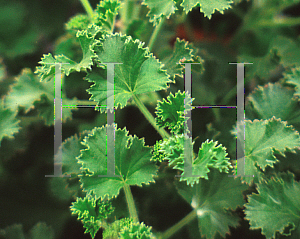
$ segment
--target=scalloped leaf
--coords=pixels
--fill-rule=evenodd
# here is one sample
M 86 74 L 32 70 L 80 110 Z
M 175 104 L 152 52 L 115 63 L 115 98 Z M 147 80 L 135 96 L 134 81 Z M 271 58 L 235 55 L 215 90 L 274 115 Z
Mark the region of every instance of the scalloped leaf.
M 123 64 L 115 65 L 114 72 L 114 92 L 108 92 L 108 97 L 114 97 L 116 107 L 120 106 L 120 108 L 125 107 L 129 99 L 139 94 L 167 89 L 169 83 L 173 82 L 162 68 L 162 64 L 149 52 L 148 48 L 143 48 L 143 43 L 138 40 L 133 41 L 131 37 L 116 33 L 111 35 L 106 35 L 99 44 L 95 46 L 95 51 L 98 56 L 96 60 L 100 63 L 114 62 Z M 87 91 L 92 95 L 89 99 L 97 102 L 99 106 L 106 106 L 107 92 L 107 69 L 96 68 L 85 78 L 90 82 L 94 83 Z M 101 112 L 107 111 L 107 108 L 100 107 Z
M 17 112 L 19 107 L 24 107 L 26 113 L 35 107 L 39 112 L 39 116 L 45 119 L 47 125 L 54 125 L 54 109 L 53 105 L 54 99 L 54 84 L 53 80 L 46 82 L 40 82 L 37 76 L 32 73 L 31 69 L 25 68 L 17 79 L 16 83 L 13 86 L 11 91 L 4 100 L 4 104 L 10 109 Z M 64 123 L 69 117 L 70 119 L 73 113 L 70 112 L 77 109 L 71 108 L 65 108 L 64 107 L 62 117 Z M 70 99 L 66 98 L 64 92 L 62 95 L 63 105 L 76 105 L 77 101 L 74 99 Z
M 250 119 L 269 119 L 274 116 L 283 120 L 288 121 L 288 123 L 294 125 L 300 122 L 300 108 L 298 102 L 292 99 L 293 97 L 293 91 L 283 87 L 278 83 L 275 84 L 269 83 L 263 87 L 259 85 L 248 97 L 248 101 L 246 105 L 246 114 L 247 118 L 250 114 Z
M 96 56 L 96 55 L 93 49 L 94 40 L 95 36 L 102 30 L 98 26 L 94 25 L 90 25 L 88 29 L 82 31 L 78 31 L 76 35 L 81 46 L 83 54 L 82 60 L 78 63 L 74 61 L 63 55 L 56 55 L 53 57 L 51 53 L 44 55 L 40 62 L 41 66 L 36 67 L 35 73 L 39 75 L 41 81 L 49 81 L 53 79 L 55 75 L 55 63 L 62 63 L 61 68 L 61 72 L 66 74 L 67 76 L 71 73 L 77 71 L 77 72 L 91 70 L 91 66 L 93 65 L 93 60 Z
M 98 199 L 95 195 L 88 194 L 82 199 L 83 198 L 78 198 L 77 197 L 76 202 L 73 202 L 71 207 L 70 208 L 72 212 L 72 214 L 77 214 L 77 219 L 82 221 L 84 228 L 86 228 L 85 233 L 90 233 L 91 237 L 94 238 L 97 232 L 100 228 L 101 227 L 103 222 L 114 210 L 110 202 L 105 202 Z
M 233 1 L 231 0 L 183 0 L 183 1 L 181 4 L 181 5 L 187 13 L 191 11 L 194 8 L 198 6 L 199 8 L 200 6 L 200 12 L 204 13 L 204 16 L 209 18 L 207 19 L 211 19 L 212 14 L 214 14 L 216 10 L 223 14 L 225 9 L 230 9 L 232 6 Z
M 183 92 L 183 93 L 179 91 L 175 93 L 175 97 L 171 92 L 170 94 L 167 98 L 167 100 L 163 98 L 163 101 L 158 101 L 156 109 L 156 123 L 161 127 L 168 127 L 168 128 L 172 133 L 176 134 L 180 134 L 184 133 L 185 125 L 186 120 L 187 122 L 187 117 L 184 115 L 188 113 L 184 111 L 186 107 L 186 111 L 189 111 L 193 108 L 191 107 L 193 99 L 192 100 L 189 94 L 187 95 L 187 99 L 185 99 L 185 92 Z
M 147 226 L 142 222 L 133 222 L 128 226 L 126 226 L 121 229 L 119 234 L 120 238 L 121 239 L 154 239 L 154 236 L 151 229 L 153 228 L 151 226 Z
M 120 1 L 116 0 L 103 0 L 98 4 L 94 12 L 94 23 L 97 25 L 110 32 L 112 31 L 112 27 L 114 26 L 114 18 L 118 15 L 118 11 L 120 7 Z
M 228 174 L 224 173 L 220 173 L 217 169 L 212 169 L 210 173 L 208 174 L 209 180 L 201 179 L 199 183 L 193 187 L 188 186 L 183 183 L 178 183 L 176 184 L 179 194 L 194 208 L 198 222 L 200 234 L 208 239 L 216 238 L 215 236 L 219 234 L 225 238 L 225 234 L 230 232 L 228 227 L 237 227 L 240 219 L 238 215 L 234 214 L 232 211 L 239 207 L 243 206 L 244 202 L 242 192 L 248 188 L 247 184 L 242 184 L 239 178 L 228 177 Z
M 65 26 L 66 30 L 69 30 L 82 31 L 86 29 L 90 23 L 90 21 L 89 17 L 85 14 L 77 14 L 69 19 Z
M 121 177 L 98 177 L 98 175 L 107 175 L 107 146 L 106 129 L 113 126 L 107 126 L 99 128 L 97 127 L 93 129 L 91 134 L 83 140 L 83 144 L 88 148 L 81 151 L 81 155 L 78 159 L 82 166 L 82 170 L 86 170 L 91 174 L 87 174 L 80 176 L 83 187 L 85 191 L 92 191 L 99 197 L 103 198 L 106 196 L 109 198 L 116 197 L 119 193 L 120 189 L 127 185 L 135 185 L 142 186 L 142 184 L 148 184 L 155 181 L 153 179 L 157 172 L 157 166 L 152 162 L 150 162 L 151 156 L 151 151 L 150 147 L 144 145 L 144 139 L 140 139 L 136 136 L 127 136 L 128 132 L 125 128 L 121 130 L 115 127 L 115 175 L 120 176 Z
M 127 227 L 128 229 L 133 222 L 133 219 L 131 218 L 124 218 L 115 221 L 107 227 L 103 233 L 103 239 L 119 238 L 119 234 L 122 228 Z
M 299 182 L 295 181 L 294 176 L 291 172 L 286 173 L 279 173 L 281 174 L 266 181 L 261 180 L 257 186 L 258 194 L 253 193 L 248 196 L 248 202 L 245 206 L 246 219 L 250 221 L 250 229 L 261 229 L 262 234 L 266 236 L 267 239 L 275 238 L 277 232 L 283 235 L 288 236 L 292 235 L 293 236 L 288 238 L 300 238 L 300 226 L 299 228 L 300 221 L 299 217 L 300 207 L 300 187 Z
M 164 64 L 164 68 L 166 69 L 168 74 L 175 80 L 175 76 L 183 77 L 184 67 L 184 65 L 178 64 L 180 62 L 185 63 L 194 62 L 198 63 L 198 62 L 202 63 L 203 61 L 200 57 L 196 56 L 197 52 L 197 49 L 192 46 L 191 44 L 184 40 L 179 40 L 181 39 L 177 38 L 174 47 L 173 52 L 167 55 L 168 56 L 162 59 L 162 63 Z
M 150 22 L 153 22 L 153 25 L 157 25 L 161 20 L 162 17 L 165 16 L 168 18 L 177 10 L 176 3 L 175 1 L 171 0 L 163 0 L 165 1 L 157 0 L 143 0 L 142 4 L 145 5 L 150 9 L 147 15 L 149 18 L 150 16 Z
M 266 167 L 274 167 L 273 165 L 279 161 L 274 155 L 274 153 L 278 153 L 284 156 L 286 155 L 283 153 L 287 151 L 295 153 L 295 149 L 300 147 L 300 140 L 299 133 L 294 130 L 292 126 L 287 126 L 287 122 L 274 118 L 267 120 L 256 120 L 252 121 L 248 120 L 245 120 L 245 167 L 244 169 L 245 175 L 254 175 L 256 183 L 261 177 L 261 170 L 265 170 Z M 243 177 L 243 180 L 249 184 L 253 181 L 253 177 Z M 239 125 L 241 133 L 244 129 L 244 125 Z M 237 138 L 243 138 L 241 135 Z
M 294 86 L 295 86 L 295 93 L 294 95 L 298 97 L 298 101 L 300 101 L 300 67 L 295 67 L 297 68 L 292 68 L 290 71 L 286 72 L 283 73 L 284 78 L 286 81 L 286 83 L 290 84 Z
M 19 123 L 20 121 L 16 119 L 16 117 L 17 113 L 10 110 L 11 109 L 4 108 L 4 105 L 2 99 L 0 102 L 0 145 L 1 147 L 1 142 L 4 137 L 14 138 L 13 137 L 14 134 L 19 132 L 20 128 Z

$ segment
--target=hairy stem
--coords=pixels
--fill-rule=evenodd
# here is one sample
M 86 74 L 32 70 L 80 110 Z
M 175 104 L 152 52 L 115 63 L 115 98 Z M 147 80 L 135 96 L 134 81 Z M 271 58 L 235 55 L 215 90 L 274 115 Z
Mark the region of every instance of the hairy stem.
M 162 28 L 162 26 L 163 26 L 166 19 L 167 18 L 163 17 L 162 18 L 158 25 L 156 25 L 155 29 L 154 29 L 149 41 L 148 46 L 150 52 L 151 52 L 155 43 Z
M 131 20 L 132 16 L 132 14 L 134 11 L 135 2 L 132 0 L 125 0 L 124 2 L 123 9 L 121 16 L 121 20 L 122 24 L 126 27 L 125 28 L 124 30 L 128 28 L 127 27 Z
M 88 15 L 91 20 L 93 17 L 93 10 L 88 0 L 80 0 L 80 1 Z
M 159 239 L 166 239 L 170 237 L 194 219 L 196 218 L 196 211 L 194 210 L 192 211 L 177 223 L 163 233 L 159 236 Z
M 146 118 L 150 123 L 158 132 L 161 136 L 163 138 L 169 138 L 169 134 L 162 128 L 161 128 L 156 124 L 155 119 L 149 111 L 136 95 L 133 94 L 133 98 L 137 106 Z
M 132 193 L 131 194 L 130 186 L 125 183 L 123 188 L 124 188 L 125 195 L 129 211 L 130 216 L 135 222 L 139 222 L 138 216 L 135 204 Z

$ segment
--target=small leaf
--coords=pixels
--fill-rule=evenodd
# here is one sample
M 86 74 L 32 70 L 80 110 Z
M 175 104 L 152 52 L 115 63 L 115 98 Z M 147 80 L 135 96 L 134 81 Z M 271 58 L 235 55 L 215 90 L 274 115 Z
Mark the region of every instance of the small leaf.
M 108 92 L 108 97 L 114 97 L 115 103 L 115 107 L 123 108 L 131 97 L 139 94 L 166 89 L 171 81 L 165 71 L 161 69 L 162 65 L 148 50 L 148 48 L 143 48 L 143 43 L 138 40 L 133 41 L 130 36 L 125 36 L 117 33 L 112 35 L 106 35 L 99 44 L 95 46 L 95 51 L 98 56 L 97 60 L 100 64 L 110 62 L 123 63 L 115 65 L 114 72 L 114 92 Z M 98 68 L 94 68 L 92 72 L 87 75 L 87 81 L 95 83 L 87 91 L 92 95 L 90 99 L 98 102 L 98 105 L 106 106 L 107 92 L 107 73 L 106 69 Z M 101 107 L 101 111 L 108 110 Z
M 133 223 L 133 219 L 131 218 L 123 218 L 119 220 L 117 220 L 115 221 L 106 228 L 103 234 L 103 239 L 108 239 L 117 238 L 119 239 L 119 234 L 121 230 L 122 229 L 126 227 L 127 228 L 129 228 L 132 223 Z
M 77 198 L 76 202 L 73 202 L 71 207 L 70 208 L 72 212 L 72 214 L 77 214 L 78 220 L 82 221 L 84 227 L 86 228 L 85 233 L 90 233 L 91 237 L 94 238 L 97 232 L 100 228 L 102 225 L 104 219 L 107 219 L 108 215 L 109 215 L 113 212 L 114 208 L 112 206 L 110 202 L 106 202 L 102 201 L 92 194 L 87 194 L 83 199 L 81 198 Z
M 183 0 L 182 4 L 181 5 L 187 13 L 191 11 L 194 8 L 198 6 L 199 8 L 200 6 L 200 12 L 204 13 L 204 16 L 209 18 L 207 19 L 211 19 L 212 14 L 215 13 L 216 10 L 223 14 L 224 10 L 231 8 L 231 4 L 234 2 L 231 0 Z
M 179 193 L 195 210 L 197 217 L 200 234 L 208 239 L 213 239 L 218 234 L 225 238 L 225 234 L 230 232 L 228 227 L 237 227 L 240 218 L 231 211 L 238 207 L 242 207 L 244 203 L 242 192 L 248 188 L 247 184 L 242 184 L 239 178 L 228 177 L 228 174 L 224 173 L 220 173 L 217 169 L 212 169 L 210 173 L 208 174 L 209 180 L 201 179 L 199 183 L 193 187 L 188 186 L 183 183 L 177 183 L 177 188 Z
M 150 161 L 151 155 L 151 151 L 150 147 L 144 145 L 144 140 L 137 137 L 127 136 L 128 132 L 125 128 L 123 130 L 119 129 L 115 129 L 115 175 L 120 177 L 98 177 L 98 175 L 107 175 L 107 136 L 106 129 L 113 126 L 107 126 L 99 128 L 94 128 L 89 136 L 84 139 L 83 144 L 88 148 L 81 151 L 81 155 L 78 159 L 82 166 L 82 170 L 86 170 L 92 175 L 81 175 L 81 181 L 85 191 L 92 191 L 99 197 L 103 198 L 106 196 L 109 198 L 116 197 L 119 193 L 120 189 L 125 185 L 135 185 L 142 186 L 142 184 L 149 184 L 150 182 L 154 182 L 153 178 L 156 174 L 158 168 Z
M 258 194 L 252 193 L 248 198 L 248 202 L 245 206 L 246 219 L 250 221 L 250 229 L 261 229 L 262 234 L 268 239 L 274 238 L 278 231 L 281 235 L 290 236 L 292 232 L 292 238 L 299 238 L 300 234 L 300 229 L 299 225 L 300 221 L 299 217 L 300 209 L 300 187 L 299 182 L 295 181 L 294 176 L 291 172 L 286 173 L 279 173 L 281 174 L 266 181 L 260 181 L 257 185 Z
M 39 75 L 41 81 L 48 81 L 53 79 L 55 75 L 55 63 L 61 63 L 61 72 L 66 74 L 68 76 L 72 72 L 88 71 L 86 70 L 91 68 L 93 64 L 93 60 L 96 56 L 93 49 L 94 40 L 95 36 L 102 30 L 98 26 L 92 25 L 87 29 L 82 31 L 78 31 L 76 35 L 80 43 L 82 50 L 83 55 L 82 60 L 78 63 L 74 61 L 63 55 L 58 55 L 53 57 L 51 53 L 44 55 L 41 61 L 39 62 L 42 66 L 37 66 L 35 73 Z
M 122 228 L 119 234 L 120 235 L 120 239 L 154 239 L 154 236 L 151 230 L 151 227 L 147 226 L 142 222 L 133 222 L 128 226 L 126 226 Z
M 192 100 L 189 94 L 185 98 L 185 92 L 183 93 L 182 94 L 179 90 L 175 95 L 175 97 L 171 92 L 170 94 L 167 98 L 167 100 L 163 98 L 163 101 L 158 101 L 156 109 L 157 111 L 155 112 L 157 116 L 156 121 L 157 125 L 161 127 L 168 127 L 172 133 L 176 134 L 180 134 L 184 133 L 185 126 L 185 122 L 186 122 L 188 118 L 184 116 L 186 115 L 188 111 L 191 111 L 192 107 L 191 107 L 193 99 Z
M 160 22 L 162 17 L 165 16 L 167 17 L 165 18 L 169 18 L 177 9 L 175 1 L 171 0 L 163 0 L 165 1 L 157 0 L 143 0 L 142 4 L 147 6 L 150 10 L 147 15 L 148 16 L 150 17 L 150 22 L 153 22 L 154 25 L 156 25 Z

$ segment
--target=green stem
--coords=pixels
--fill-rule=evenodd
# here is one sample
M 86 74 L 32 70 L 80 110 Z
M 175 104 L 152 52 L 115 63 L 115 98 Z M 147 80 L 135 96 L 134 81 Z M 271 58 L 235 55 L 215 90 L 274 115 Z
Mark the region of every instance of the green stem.
M 277 17 L 270 21 L 267 20 L 258 22 L 257 25 L 259 27 L 277 27 L 290 26 L 300 25 L 300 17 L 296 18 L 288 17 L 283 17 L 281 18 Z
M 192 211 L 177 223 L 173 226 L 167 230 L 159 236 L 159 239 L 166 239 L 170 237 L 194 219 L 196 218 L 196 211 L 194 210 Z
M 126 0 L 124 1 L 123 10 L 121 16 L 121 20 L 123 24 L 125 27 L 126 30 L 127 28 L 127 27 L 130 22 L 132 17 L 132 13 L 134 12 L 134 8 L 135 2 L 132 0 Z
M 88 0 L 80 0 L 80 1 L 88 15 L 91 20 L 93 17 L 93 10 Z
M 133 94 L 133 98 L 137 106 L 143 114 L 145 117 L 150 123 L 158 132 L 161 136 L 163 138 L 169 138 L 169 134 L 162 128 L 161 128 L 156 124 L 155 119 L 149 111 L 136 95 Z
M 162 18 L 158 25 L 156 25 L 155 29 L 154 29 L 149 41 L 148 46 L 150 52 L 152 51 L 154 44 L 156 41 L 158 37 L 160 30 L 161 32 L 162 26 L 163 26 L 166 19 L 165 16 L 163 17 Z
M 130 216 L 135 222 L 139 222 L 138 216 L 135 204 L 132 193 L 131 194 L 130 186 L 125 183 L 123 188 L 124 190 L 127 203 L 129 211 Z

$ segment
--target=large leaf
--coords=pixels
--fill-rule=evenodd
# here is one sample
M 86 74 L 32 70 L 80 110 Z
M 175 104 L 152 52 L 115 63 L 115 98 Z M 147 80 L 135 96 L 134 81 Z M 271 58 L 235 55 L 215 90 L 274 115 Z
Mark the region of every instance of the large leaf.
M 229 227 L 237 227 L 238 225 L 239 217 L 231 211 L 239 207 L 243 206 L 244 202 L 242 192 L 246 190 L 249 186 L 242 184 L 239 178 L 228 177 L 228 174 L 219 172 L 216 169 L 212 169 L 208 176 L 210 180 L 200 179 L 200 183 L 192 187 L 190 187 L 182 183 L 178 183 L 177 186 L 179 192 L 188 203 L 190 203 L 196 212 L 199 230 L 202 236 L 204 236 L 208 239 L 213 239 L 218 234 L 224 237 L 226 233 L 229 233 Z
M 250 229 L 261 229 L 263 235 L 265 235 L 267 239 L 275 238 L 277 231 L 281 234 L 288 236 L 292 234 L 291 238 L 295 239 L 300 237 L 300 220 L 299 216 L 300 212 L 300 187 L 299 182 L 295 181 L 293 173 L 288 172 L 287 174 L 282 174 L 267 181 L 261 181 L 257 186 L 258 194 L 251 194 L 248 198 L 248 202 L 245 207 L 246 219 L 250 221 Z
M 172 82 L 166 72 L 161 69 L 162 65 L 148 50 L 148 48 L 143 48 L 143 43 L 138 40 L 133 41 L 130 36 L 125 36 L 117 33 L 112 35 L 106 35 L 96 47 L 95 45 L 95 51 L 98 56 L 96 60 L 100 63 L 108 63 L 112 62 L 121 64 L 115 65 L 114 72 L 114 91 L 108 92 L 108 97 L 114 97 L 115 103 L 115 108 L 119 105 L 121 109 L 126 105 L 128 100 L 132 97 L 139 94 L 144 93 L 162 90 L 168 87 L 168 83 Z M 107 97 L 107 73 L 106 69 L 98 68 L 94 68 L 92 72 L 88 74 L 87 79 L 90 82 L 95 82 L 87 91 L 92 95 L 90 99 L 96 101 L 100 105 L 105 106 Z M 100 111 L 104 111 L 103 106 Z
M 254 175 L 255 179 L 255 182 L 257 182 L 261 176 L 261 171 L 268 167 L 272 167 L 279 160 L 275 157 L 274 153 L 278 153 L 284 156 L 286 151 L 293 152 L 295 153 L 296 148 L 300 147 L 300 140 L 299 133 L 294 130 L 292 126 L 287 126 L 287 122 L 274 118 L 267 120 L 256 120 L 252 121 L 248 120 L 245 121 L 245 166 L 244 170 L 246 175 Z M 244 131 L 244 126 L 239 124 L 239 134 L 238 138 L 241 139 L 244 137 L 240 134 Z M 250 184 L 253 181 L 253 177 L 244 177 L 245 181 Z
M 290 125 L 299 124 L 300 120 L 300 108 L 298 102 L 292 99 L 293 97 L 293 91 L 283 87 L 279 84 L 273 84 L 269 83 L 263 87 L 259 86 L 248 96 L 248 101 L 246 105 L 246 117 L 250 117 L 250 119 L 269 119 L 274 116 L 288 122 Z
M 89 175 L 85 174 L 80 178 L 85 191 L 93 191 L 99 197 L 103 197 L 108 196 L 108 198 L 116 197 L 119 193 L 120 189 L 126 185 L 135 185 L 142 186 L 142 184 L 149 184 L 150 182 L 154 182 L 153 178 L 156 174 L 157 168 L 150 160 L 151 156 L 151 151 L 150 147 L 144 146 L 144 139 L 139 139 L 135 136 L 127 136 L 128 132 L 126 129 L 115 129 L 115 175 L 120 176 L 121 177 L 98 177 L 98 175 L 107 175 L 107 136 L 106 129 L 113 126 L 105 126 L 107 127 L 94 128 L 91 134 L 83 140 L 83 144 L 88 148 L 81 151 L 81 155 L 78 159 L 82 166 L 82 170 L 87 170 Z
M 3 138 L 4 137 L 8 137 L 12 138 L 15 133 L 19 132 L 20 127 L 19 126 L 19 120 L 16 119 L 16 112 L 13 112 L 9 109 L 3 107 L 3 103 L 4 102 L 0 101 L 0 145 L 1 147 L 1 142 Z
M 234 2 L 231 0 L 183 0 L 183 1 L 181 5 L 187 13 L 191 11 L 194 8 L 198 6 L 199 8 L 200 6 L 200 11 L 204 13 L 204 16 L 209 18 L 210 20 L 212 15 L 216 10 L 223 14 L 224 10 L 231 8 L 231 4 Z

